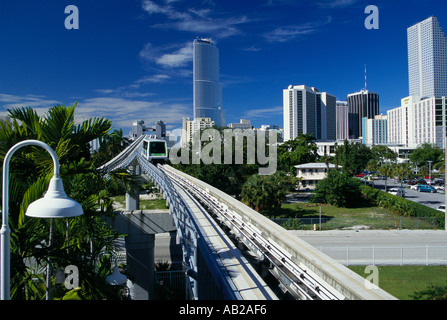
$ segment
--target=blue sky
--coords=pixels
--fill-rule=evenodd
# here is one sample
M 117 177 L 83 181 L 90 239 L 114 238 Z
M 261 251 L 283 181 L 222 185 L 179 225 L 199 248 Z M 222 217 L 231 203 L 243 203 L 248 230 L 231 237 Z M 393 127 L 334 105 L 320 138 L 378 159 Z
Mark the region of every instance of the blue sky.
M 42 113 L 55 104 L 70 105 L 77 102 L 77 119 L 81 120 L 92 117 L 105 117 L 112 120 L 115 128 L 122 128 L 128 133 L 134 120 L 143 119 L 148 125 L 159 119 L 164 120 L 170 129 L 180 128 L 182 116 L 192 116 L 192 41 L 197 37 L 211 37 L 220 49 L 220 79 L 223 86 L 223 106 L 227 123 L 238 122 L 240 118 L 249 118 L 256 127 L 262 124 L 276 124 L 282 127 L 282 90 L 288 86 L 305 84 L 333 94 L 340 100 L 345 100 L 348 94 L 364 88 L 364 66 L 367 65 L 368 89 L 379 93 L 381 113 L 400 105 L 400 99 L 408 95 L 408 77 L 406 28 L 435 14 L 447 33 L 447 3 L 442 0 L 332 0 L 138 0 L 53 0 L 34 1 L 28 0 L 0 0 L 0 115 L 5 115 L 7 107 L 32 106 Z M 379 10 L 379 29 L 367 30 L 363 24 L 368 15 L 364 13 L 366 5 L 376 5 Z M 64 11 L 67 5 L 76 5 L 79 10 L 79 29 L 65 29 L 64 22 L 68 15 Z

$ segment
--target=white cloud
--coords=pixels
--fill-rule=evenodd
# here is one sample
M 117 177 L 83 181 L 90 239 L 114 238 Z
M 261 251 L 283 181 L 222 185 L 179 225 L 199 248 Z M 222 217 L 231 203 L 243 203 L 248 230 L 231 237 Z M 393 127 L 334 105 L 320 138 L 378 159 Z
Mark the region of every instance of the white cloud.
M 32 95 L 20 96 L 8 94 L 0 94 L 0 116 L 7 116 L 8 113 L 7 109 L 11 109 L 25 107 L 32 107 L 36 111 L 38 115 L 43 116 L 47 111 L 48 113 L 49 108 L 62 103 L 59 101 L 53 99 L 49 99 L 44 96 L 38 95 Z
M 173 68 L 182 67 L 187 65 L 192 62 L 193 54 L 193 48 L 191 43 L 172 45 L 166 48 L 158 48 L 154 47 L 151 43 L 146 43 L 144 47 L 140 52 L 139 55 L 143 60 L 155 63 L 163 68 Z M 166 51 L 171 50 L 171 53 Z M 168 78 L 164 78 L 165 81 Z
M 299 25 L 291 25 L 287 26 L 279 27 L 272 31 L 266 33 L 264 36 L 268 41 L 273 42 L 282 42 L 289 41 L 301 35 L 305 35 L 314 33 L 318 31 L 322 27 L 332 22 L 332 18 L 329 16 L 323 21 L 317 21 L 306 23 Z
M 213 10 L 206 8 L 197 9 L 193 8 L 190 8 L 186 11 L 177 10 L 171 5 L 172 1 L 168 4 L 164 6 L 159 5 L 149 0 L 144 0 L 142 4 L 143 10 L 150 14 L 162 14 L 166 16 L 169 21 L 162 24 L 154 25 L 155 27 L 172 29 L 196 33 L 205 33 L 217 38 L 222 38 L 231 36 L 240 33 L 240 31 L 237 27 L 237 25 L 249 22 L 249 20 L 246 16 L 221 18 L 213 16 Z
M 83 99 L 78 100 L 75 116 L 77 123 L 81 122 L 90 118 L 99 117 L 103 117 L 111 120 L 114 128 L 130 128 L 134 120 L 144 119 L 146 123 L 157 120 L 162 120 L 172 126 L 177 125 L 181 125 L 182 117 L 190 116 L 191 110 L 190 104 L 173 102 L 168 103 L 157 101 L 148 101 L 142 99 L 144 94 L 128 95 L 124 94 L 120 97 L 105 96 Z M 6 109 L 15 107 L 30 106 L 42 117 L 51 107 L 63 103 L 40 96 L 26 95 L 28 96 L 18 96 L 7 94 L 0 94 L 0 103 L 5 107 L 0 109 L 0 116 L 8 115 Z M 109 92 L 108 88 L 96 91 Z M 64 105 L 72 105 L 74 101 Z
M 193 51 L 192 44 L 188 43 L 187 45 L 172 53 L 168 53 L 164 54 L 156 59 L 156 63 L 164 67 L 171 68 L 184 66 L 192 62 L 193 55 Z
M 341 8 L 352 5 L 358 1 L 359 0 L 318 0 L 313 2 L 313 4 L 314 4 L 321 8 L 333 9 L 336 8 Z
M 282 114 L 283 112 L 283 106 L 278 106 L 269 108 L 261 109 L 254 109 L 245 111 L 242 118 L 252 119 L 259 118 L 271 118 L 273 114 L 274 115 Z
M 156 75 L 152 75 L 146 76 L 134 82 L 135 84 L 140 85 L 138 84 L 153 83 L 161 83 L 171 78 L 172 77 L 166 74 L 154 74 Z

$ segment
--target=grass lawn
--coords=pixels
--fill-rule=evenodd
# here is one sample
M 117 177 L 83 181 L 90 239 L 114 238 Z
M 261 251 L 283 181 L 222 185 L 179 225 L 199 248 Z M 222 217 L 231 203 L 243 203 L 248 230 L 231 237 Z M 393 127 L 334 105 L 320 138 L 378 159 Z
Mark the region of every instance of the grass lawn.
M 299 218 L 301 223 L 299 226 L 291 228 L 307 229 L 311 229 L 314 224 L 319 224 L 320 209 L 321 207 L 322 229 L 339 229 L 349 227 L 356 225 L 365 225 L 375 229 L 391 229 L 395 228 L 410 229 L 434 229 L 433 224 L 413 217 L 403 217 L 395 215 L 388 209 L 379 207 L 366 203 L 363 206 L 355 208 L 340 208 L 332 205 L 308 202 L 297 202 L 293 203 L 283 203 L 280 209 L 275 212 L 264 212 L 262 213 L 270 218 L 280 219 Z
M 379 272 L 379 287 L 401 300 L 414 300 L 411 296 L 416 292 L 425 291 L 430 285 L 447 286 L 447 266 L 378 266 Z M 371 274 L 365 274 L 365 266 L 349 266 L 349 269 L 366 278 Z
M 151 200 L 144 200 L 140 199 L 140 210 L 146 210 L 165 209 L 169 209 L 166 205 L 166 200 L 161 198 L 157 198 L 159 199 Z M 125 199 L 125 195 L 122 195 L 114 197 L 114 206 L 116 210 L 123 210 L 126 206 Z
M 372 206 L 366 206 L 358 208 L 339 208 L 331 205 L 307 202 L 305 203 L 284 203 L 279 211 L 279 217 L 302 217 L 304 218 L 319 217 L 320 208 L 321 206 L 321 213 L 322 217 L 330 217 L 334 218 L 358 216 L 359 217 L 381 217 L 394 215 L 388 210 L 383 208 Z

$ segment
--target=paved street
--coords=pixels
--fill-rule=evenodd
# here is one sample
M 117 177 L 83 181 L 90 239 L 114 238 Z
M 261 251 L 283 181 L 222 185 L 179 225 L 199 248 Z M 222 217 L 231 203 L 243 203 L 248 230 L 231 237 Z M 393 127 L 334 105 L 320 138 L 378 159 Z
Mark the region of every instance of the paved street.
M 405 189 L 405 198 L 412 201 L 418 202 L 432 208 L 436 208 L 440 205 L 445 203 L 445 198 L 446 196 L 444 192 L 431 193 L 425 192 L 418 192 L 409 188 L 410 186 L 404 183 L 403 186 Z M 385 190 L 385 180 L 374 180 L 375 187 L 383 191 Z M 392 187 L 400 187 L 402 184 L 394 182 L 394 179 L 387 179 L 387 185 L 388 191 Z
M 392 264 L 396 265 L 405 264 L 417 264 L 422 265 L 431 264 L 447 264 L 447 232 L 443 230 L 342 230 L 320 231 L 309 231 L 293 230 L 288 232 L 290 232 L 341 263 L 352 265 L 357 264 L 361 265 L 372 264 Z

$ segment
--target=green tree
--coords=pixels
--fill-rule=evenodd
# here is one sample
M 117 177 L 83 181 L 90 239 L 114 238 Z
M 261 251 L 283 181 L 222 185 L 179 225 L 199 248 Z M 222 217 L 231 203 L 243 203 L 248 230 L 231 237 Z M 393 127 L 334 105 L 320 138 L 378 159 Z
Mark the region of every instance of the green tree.
M 77 266 L 80 272 L 79 277 L 84 294 L 92 299 L 117 298 L 117 293 L 105 284 L 103 274 L 94 270 L 96 256 L 104 249 L 110 252 L 114 250 L 114 241 L 119 235 L 107 226 L 100 216 L 111 212 L 112 202 L 107 194 L 121 185 L 130 178 L 123 173 L 112 174 L 108 180 L 93 165 L 89 149 L 89 142 L 102 137 L 110 130 L 111 122 L 103 118 L 91 118 L 76 125 L 74 116 L 76 106 L 57 106 L 50 109 L 42 118 L 31 107 L 8 110 L 12 123 L 0 123 L 0 159 L 4 159 L 7 151 L 18 142 L 29 139 L 37 139 L 47 143 L 54 149 L 59 158 L 61 174 L 67 195 L 80 203 L 84 211 L 84 215 L 68 219 L 33 219 L 25 216 L 26 209 L 30 203 L 40 198 L 47 189 L 52 173 L 53 162 L 50 156 L 43 148 L 29 147 L 21 148 L 15 153 L 10 166 L 10 209 L 11 241 L 11 299 L 42 299 L 45 294 L 45 283 L 40 270 L 48 264 L 55 270 L 71 265 Z M 66 290 L 56 284 L 51 296 L 64 295 Z M 50 224 L 52 229 L 52 246 L 47 246 Z M 28 261 L 35 261 L 33 269 L 27 265 Z M 55 285 L 55 274 L 51 274 Z
M 294 166 L 299 164 L 315 162 L 319 159 L 317 146 L 315 142 L 316 139 L 310 134 L 299 134 L 297 138 L 287 141 L 278 147 L 278 167 L 279 169 L 292 174 L 296 174 Z
M 128 139 L 123 136 L 123 131 L 121 128 L 120 130 L 116 130 L 103 136 L 99 140 L 99 148 L 94 154 L 94 161 L 96 166 L 100 166 L 117 155 L 124 150 L 129 143 Z
M 359 180 L 354 178 L 347 173 L 343 173 L 331 168 L 328 172 L 327 177 L 319 182 L 318 183 L 311 201 L 314 202 L 318 202 L 330 204 L 339 207 L 354 207 L 360 203 L 362 199 L 362 195 L 360 189 L 361 184 Z
M 273 211 L 275 216 L 281 206 L 283 200 L 288 192 L 294 189 L 298 180 L 292 176 L 278 172 L 273 175 L 262 175 L 254 174 L 246 181 L 242 187 L 241 197 L 241 201 L 253 209 L 261 213 L 264 211 Z
M 425 143 L 417 147 L 411 154 L 409 158 L 412 163 L 419 167 L 424 165 L 428 165 L 428 161 L 433 161 L 433 165 L 444 161 L 444 154 L 443 150 L 439 148 L 434 145 L 427 143 Z
M 388 147 L 384 145 L 374 145 L 371 147 L 371 151 L 374 157 L 379 163 L 386 162 L 394 162 L 397 158 L 397 153 L 393 151 Z
M 376 176 L 380 166 L 379 165 L 378 161 L 376 159 L 372 159 L 370 160 L 369 160 L 366 166 L 366 170 L 368 170 L 371 176 L 371 173 L 373 173 L 372 176 Z M 374 178 L 372 178 L 373 186 L 374 188 Z
M 338 146 L 336 150 L 336 160 L 337 164 L 342 166 L 342 170 L 352 176 L 360 172 L 365 169 L 369 160 L 373 158 L 373 154 L 370 148 L 360 143 L 351 143 L 345 140 L 343 145 Z
M 393 166 L 389 164 L 384 164 L 386 165 L 382 165 L 379 169 L 379 173 L 384 176 L 385 176 L 385 192 L 387 192 L 387 182 L 388 178 L 392 176 L 393 172 Z
M 412 176 L 412 168 L 410 164 L 406 163 L 399 163 L 401 164 L 397 164 L 393 165 L 393 173 L 401 184 L 401 188 L 403 188 L 403 180 L 407 178 L 408 179 L 410 179 Z

